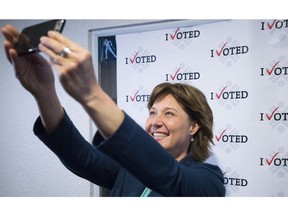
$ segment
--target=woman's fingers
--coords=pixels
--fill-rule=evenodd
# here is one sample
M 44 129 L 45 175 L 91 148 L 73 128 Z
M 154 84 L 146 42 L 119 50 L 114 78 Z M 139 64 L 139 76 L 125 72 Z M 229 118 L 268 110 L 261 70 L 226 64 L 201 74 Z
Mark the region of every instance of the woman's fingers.
M 11 55 L 10 51 L 12 48 L 13 50 L 16 43 L 20 33 L 19 32 L 16 28 L 10 25 L 6 25 L 0 29 L 5 38 L 6 39 L 3 44 L 4 46 L 5 52 L 8 59 L 11 64 L 12 62 Z M 16 51 L 14 51 L 12 50 L 13 55 L 15 55 Z
M 71 50 L 76 51 L 81 48 L 79 46 L 79 45 L 74 42 L 66 37 L 62 34 L 56 31 L 49 31 L 48 34 L 49 37 L 59 42 L 62 46 L 62 47 L 59 47 L 60 51 L 61 52 L 63 48 L 64 45 L 65 48 L 65 46 L 70 48 Z
M 14 26 L 8 25 L 6 25 L 1 29 L 2 33 L 6 39 L 7 40 L 11 43 L 12 46 L 14 46 L 17 41 L 18 37 L 19 37 L 20 33 Z

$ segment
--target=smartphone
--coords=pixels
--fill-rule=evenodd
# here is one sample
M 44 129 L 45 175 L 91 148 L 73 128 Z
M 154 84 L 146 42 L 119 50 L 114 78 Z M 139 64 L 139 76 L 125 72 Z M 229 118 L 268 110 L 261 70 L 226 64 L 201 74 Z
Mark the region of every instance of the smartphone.
M 19 36 L 17 41 L 15 45 L 15 48 L 19 56 L 33 53 L 38 52 L 39 52 L 38 46 L 40 42 L 40 38 L 43 36 L 47 36 L 48 31 L 50 30 L 54 30 L 60 32 L 62 32 L 65 24 L 65 20 L 63 19 L 58 19 L 54 20 L 51 20 L 47 21 L 34 25 L 24 28 Z

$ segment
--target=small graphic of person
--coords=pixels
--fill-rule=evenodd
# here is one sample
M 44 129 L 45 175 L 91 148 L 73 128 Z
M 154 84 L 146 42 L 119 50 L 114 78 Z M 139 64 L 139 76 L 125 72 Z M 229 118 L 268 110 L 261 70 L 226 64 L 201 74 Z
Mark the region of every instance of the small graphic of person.
M 103 45 L 105 52 L 105 60 L 109 59 L 108 58 L 108 50 L 116 59 L 117 57 L 113 50 L 114 49 L 113 44 L 111 41 L 106 38 L 103 43 Z

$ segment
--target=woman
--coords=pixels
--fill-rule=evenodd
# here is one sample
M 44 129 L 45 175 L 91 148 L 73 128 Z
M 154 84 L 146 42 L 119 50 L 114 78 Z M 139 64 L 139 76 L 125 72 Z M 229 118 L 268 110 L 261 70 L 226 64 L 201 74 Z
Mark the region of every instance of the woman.
M 225 190 L 222 173 L 218 166 L 204 163 L 210 153 L 210 143 L 213 137 L 212 131 L 213 119 L 212 112 L 202 92 L 190 85 L 165 83 L 157 85 L 152 93 L 148 104 L 149 114 L 144 130 L 116 105 L 97 83 L 90 53 L 58 32 L 50 31 L 47 37 L 42 37 L 38 48 L 51 59 L 51 63 L 59 73 L 60 80 L 67 93 L 80 103 L 96 125 L 98 130 L 91 145 L 84 139 L 75 127 L 62 107 L 55 90 L 53 73 L 50 64 L 38 53 L 27 56 L 19 57 L 14 48 L 19 32 L 14 26 L 6 25 L 1 29 L 6 39 L 4 46 L 8 59 L 13 65 L 17 76 L 24 88 L 33 95 L 37 103 L 40 115 L 34 126 L 34 132 L 59 158 L 66 167 L 77 175 L 111 191 L 110 196 L 225 196 Z

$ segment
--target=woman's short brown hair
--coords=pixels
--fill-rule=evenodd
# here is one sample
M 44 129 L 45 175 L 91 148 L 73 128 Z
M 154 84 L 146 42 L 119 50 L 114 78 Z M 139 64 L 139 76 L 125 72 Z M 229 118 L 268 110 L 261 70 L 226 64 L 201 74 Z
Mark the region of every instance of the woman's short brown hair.
M 190 116 L 191 120 L 195 121 L 200 127 L 196 134 L 193 135 L 194 141 L 190 143 L 188 153 L 192 155 L 193 159 L 197 161 L 205 161 L 211 154 L 211 145 L 215 143 L 213 143 L 213 113 L 211 109 L 203 92 L 197 88 L 188 84 L 182 83 L 161 83 L 154 88 L 150 96 L 148 103 L 148 109 L 150 110 L 154 103 L 162 99 L 169 94 L 173 96 L 180 105 L 189 116 Z

